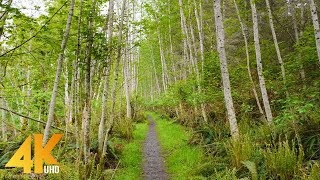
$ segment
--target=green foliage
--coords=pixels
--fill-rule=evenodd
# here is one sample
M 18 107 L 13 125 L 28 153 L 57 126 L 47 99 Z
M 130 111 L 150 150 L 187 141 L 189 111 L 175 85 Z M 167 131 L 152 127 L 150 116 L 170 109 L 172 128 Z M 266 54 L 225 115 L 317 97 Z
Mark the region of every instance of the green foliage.
M 299 171 L 302 166 L 302 163 L 304 155 L 302 147 L 300 145 L 297 149 L 294 144 L 290 146 L 288 141 L 284 141 L 286 142 L 279 142 L 276 147 L 267 147 L 267 149 L 263 152 L 265 158 L 266 164 L 266 168 L 271 177 L 285 179 L 290 179 L 294 177 L 294 174 L 298 176 L 300 172 Z
M 130 140 L 134 137 L 133 136 L 134 125 L 131 119 L 127 118 L 123 118 L 115 122 L 114 129 L 113 129 L 115 134 L 121 138 L 128 139 L 126 140 Z
M 116 179 L 123 180 L 136 179 L 140 179 L 142 174 L 142 144 L 145 139 L 148 129 L 148 127 L 146 123 L 144 124 L 136 124 L 136 128 L 134 132 L 133 131 L 134 136 L 134 140 L 129 143 L 125 144 L 124 145 L 122 154 L 120 157 L 120 169 L 116 171 L 115 178 Z
M 232 170 L 227 168 L 223 171 L 217 172 L 216 171 L 212 178 L 214 179 L 229 180 L 236 180 L 238 179 L 236 175 L 236 169 L 232 169 Z
M 242 161 L 241 163 L 247 168 L 248 168 L 251 174 L 251 176 L 252 180 L 256 180 L 258 179 L 258 175 L 257 168 L 255 163 L 250 161 Z
M 179 125 L 171 122 L 165 119 L 161 119 L 158 115 L 149 113 L 153 118 L 157 124 L 156 128 L 158 133 L 158 137 L 160 141 L 160 144 L 162 148 L 163 154 L 166 160 L 166 165 L 168 172 L 174 174 L 173 179 L 182 179 L 191 178 L 190 173 L 195 176 L 198 175 L 208 175 L 208 171 L 209 172 L 213 170 L 214 166 L 209 166 L 204 164 L 206 160 L 204 158 L 204 154 L 201 148 L 194 146 L 188 145 L 188 139 L 190 138 L 190 134 L 185 132 L 183 128 Z M 209 169 L 205 169 L 204 167 L 210 167 Z M 195 172 L 196 168 L 199 170 Z
M 226 144 L 227 148 L 227 152 L 230 153 L 229 156 L 230 157 L 232 166 L 236 168 L 240 168 L 241 165 L 242 167 L 243 162 L 255 160 L 255 157 L 257 153 L 256 145 L 255 144 L 249 137 L 243 136 L 242 136 L 240 140 L 236 141 L 230 141 Z
M 319 163 L 316 163 L 312 164 L 309 176 L 307 178 L 308 180 L 312 180 L 319 179 L 320 177 L 320 167 Z

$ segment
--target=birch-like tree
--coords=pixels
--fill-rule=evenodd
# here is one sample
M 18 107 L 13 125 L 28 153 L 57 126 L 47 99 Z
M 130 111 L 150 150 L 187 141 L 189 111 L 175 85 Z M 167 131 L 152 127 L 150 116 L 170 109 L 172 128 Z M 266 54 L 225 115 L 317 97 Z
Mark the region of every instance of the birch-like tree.
M 256 54 L 257 68 L 259 79 L 260 88 L 261 90 L 264 107 L 264 108 L 268 123 L 271 124 L 272 124 L 273 117 L 272 115 L 271 108 L 269 100 L 268 93 L 266 87 L 265 79 L 263 74 L 263 70 L 261 54 L 260 45 L 259 33 L 258 22 L 258 15 L 256 10 L 256 6 L 254 0 L 250 0 L 251 7 L 252 11 L 253 29 L 254 33 L 254 38 L 255 50 Z
M 315 36 L 316 46 L 318 57 L 319 63 L 320 61 L 320 31 L 318 15 L 316 5 L 314 1 L 315 0 L 310 0 L 310 6 L 312 21 L 313 23 Z
M 110 0 L 109 3 L 109 7 L 107 21 L 107 29 L 105 35 L 107 39 L 108 44 L 107 55 L 105 63 L 104 74 L 104 84 L 102 96 L 102 111 L 101 118 L 99 126 L 98 140 L 99 146 L 99 152 L 101 153 L 103 148 L 104 136 L 105 122 L 107 118 L 107 107 L 109 87 L 111 64 L 112 50 L 111 43 L 113 36 L 114 7 L 114 0 Z
M 117 56 L 114 73 L 114 79 L 113 86 L 111 92 L 111 100 L 110 115 L 108 123 L 106 128 L 107 128 L 105 132 L 103 148 L 102 153 L 102 160 L 105 155 L 107 149 L 109 134 L 111 130 L 113 127 L 115 115 L 115 107 L 117 91 L 117 87 L 119 75 L 120 64 L 122 52 L 123 30 L 123 26 L 125 17 L 125 13 L 127 1 L 125 0 L 123 0 L 122 8 L 121 13 L 121 17 L 119 25 L 118 36 L 118 43 Z
M 245 30 L 245 26 L 242 20 L 239 8 L 238 7 L 236 0 L 233 0 L 236 10 L 239 22 L 240 22 L 241 31 L 244 39 L 245 45 L 246 55 L 247 63 L 247 67 L 248 75 L 250 82 L 252 86 L 252 90 L 258 107 L 260 114 L 264 116 L 265 113 L 264 112 L 261 105 L 257 91 L 256 86 L 253 79 L 250 64 L 250 60 L 249 47 L 247 35 Z
M 219 0 L 214 0 L 214 10 L 215 22 L 217 42 L 217 50 L 219 53 L 220 63 L 220 67 L 222 76 L 223 86 L 225 105 L 227 109 L 228 118 L 230 126 L 231 134 L 234 140 L 238 140 L 239 136 L 239 132 L 236 117 L 235 111 L 233 103 L 233 99 L 231 93 L 231 88 L 229 76 L 227 59 L 226 55 L 225 46 L 225 35 L 223 22 L 221 10 L 221 1 Z
M 285 87 L 286 85 L 286 74 L 283 60 L 281 54 L 279 46 L 278 39 L 276 34 L 273 20 L 272 13 L 269 0 L 266 0 L 266 3 L 268 12 L 269 22 L 271 30 L 274 43 L 276 51 L 277 57 L 278 57 L 278 61 L 280 65 L 282 77 L 284 84 Z M 288 97 L 288 93 L 286 90 L 287 95 Z
M 68 17 L 66 26 L 65 31 L 61 45 L 60 53 L 59 55 L 55 79 L 49 107 L 48 119 L 47 120 L 46 126 L 44 132 L 43 144 L 44 146 L 47 142 L 49 138 L 50 131 L 52 123 L 54 119 L 55 107 L 59 84 L 62 71 L 62 67 L 65 55 L 65 51 L 67 46 L 72 19 L 74 10 L 75 0 L 72 0 L 70 4 L 70 9 Z

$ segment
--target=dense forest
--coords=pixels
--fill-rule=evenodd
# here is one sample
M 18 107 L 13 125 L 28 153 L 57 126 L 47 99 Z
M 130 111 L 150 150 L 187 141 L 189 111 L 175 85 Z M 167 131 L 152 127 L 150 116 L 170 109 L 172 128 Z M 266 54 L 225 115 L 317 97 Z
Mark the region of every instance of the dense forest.
M 39 0 L 35 5 L 19 6 L 19 0 L 0 0 L 0 109 L 1 113 L 0 156 L 0 179 L 200 179 L 306 179 L 315 180 L 320 179 L 320 33 L 319 18 L 320 0 Z M 59 161 L 60 174 L 48 174 L 24 173 L 21 167 L 10 168 L 4 167 L 30 134 L 43 134 L 42 145 L 45 146 L 54 133 L 64 135 L 51 154 Z M 25 9 L 32 9 L 35 15 L 26 14 Z M 149 151 L 156 152 L 156 158 L 150 156 Z

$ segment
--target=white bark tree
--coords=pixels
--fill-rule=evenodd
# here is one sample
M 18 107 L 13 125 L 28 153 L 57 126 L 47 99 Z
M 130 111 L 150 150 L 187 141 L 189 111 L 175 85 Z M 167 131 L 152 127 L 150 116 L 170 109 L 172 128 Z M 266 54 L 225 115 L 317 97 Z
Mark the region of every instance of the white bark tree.
M 85 100 L 83 112 L 82 122 L 82 126 L 83 152 L 85 165 L 89 162 L 90 154 L 90 137 L 91 115 L 91 104 L 92 96 L 91 92 L 92 86 L 92 75 L 93 77 L 92 68 L 92 52 L 94 39 L 94 21 L 93 21 L 96 11 L 96 0 L 92 0 L 91 8 L 89 17 L 88 18 L 88 33 L 86 46 L 85 63 Z
M 109 135 L 110 132 L 113 127 L 115 115 L 114 110 L 115 112 L 115 103 L 116 99 L 117 87 L 119 75 L 119 69 L 122 52 L 122 48 L 123 26 L 125 17 L 125 13 L 127 0 L 123 0 L 122 8 L 121 12 L 121 16 L 118 33 L 118 41 L 117 58 L 114 73 L 114 80 L 112 89 L 111 94 L 111 99 L 110 116 L 105 133 L 104 141 L 102 153 L 102 157 L 104 157 L 107 149 L 107 147 Z
M 296 43 L 298 43 L 300 38 L 299 35 L 298 25 L 296 15 L 295 10 L 292 6 L 292 0 L 288 0 L 288 8 L 289 14 L 292 18 L 293 26 L 294 30 L 295 38 Z M 304 83 L 306 78 L 305 73 L 304 66 L 302 63 L 300 66 L 300 73 L 302 81 L 303 81 Z M 301 24 L 305 24 L 303 23 L 304 19 L 303 15 L 304 13 L 304 6 L 302 1 L 301 4 L 302 2 L 301 8 L 302 12 L 301 13 Z M 300 32 L 302 36 L 302 34 L 303 32 L 301 28 Z M 303 86 L 305 87 L 305 82 L 304 84 Z M 298 55 L 301 56 L 301 54 Z
M 272 124 L 273 117 L 272 115 L 271 108 L 267 91 L 264 77 L 263 73 L 263 69 L 261 57 L 260 43 L 259 34 L 258 21 L 258 17 L 254 0 L 250 0 L 251 7 L 252 11 L 253 27 L 254 33 L 254 38 L 255 50 L 256 54 L 257 68 L 259 79 L 260 88 L 261 90 L 264 107 L 268 123 L 271 124 Z
M 222 76 L 225 103 L 227 110 L 228 118 L 230 126 L 231 134 L 234 140 L 238 140 L 239 138 L 239 132 L 236 117 L 235 110 L 233 105 L 233 101 L 231 93 L 231 88 L 228 69 L 227 60 L 225 49 L 225 35 L 223 22 L 221 10 L 221 1 L 219 0 L 214 0 L 214 12 L 215 20 L 217 43 L 217 51 L 219 52 L 220 64 L 220 65 Z
M 74 10 L 75 0 L 72 0 L 70 4 L 70 9 L 68 17 L 65 31 L 63 39 L 61 45 L 60 53 L 59 55 L 57 68 L 55 80 L 50 103 L 48 117 L 46 125 L 44 132 L 43 144 L 44 146 L 47 142 L 48 141 L 52 123 L 54 119 L 54 115 L 56 100 L 61 75 L 62 69 L 62 65 L 64 60 L 65 52 L 67 46 L 68 38 L 69 40 L 69 35 L 72 19 L 73 14 Z
M 270 5 L 269 0 L 266 0 L 267 10 L 268 10 L 269 22 L 271 30 L 274 43 L 276 51 L 277 57 L 278 57 L 278 61 L 280 65 L 282 75 L 284 86 L 286 86 L 286 74 L 283 60 L 281 54 L 277 37 L 275 30 L 274 24 L 273 21 L 272 13 Z M 287 96 L 288 96 L 288 92 L 286 91 Z
M 114 9 L 114 0 L 110 0 L 109 2 L 109 6 L 108 15 L 106 36 L 108 44 L 108 53 L 106 58 L 106 62 L 104 70 L 104 86 L 102 96 L 102 111 L 101 118 L 99 126 L 98 140 L 99 146 L 99 150 L 100 154 L 102 154 L 104 137 L 105 122 L 107 118 L 107 105 L 108 99 L 109 83 L 110 79 L 111 61 L 111 52 L 112 54 L 111 42 L 113 37 L 113 33 Z
M 311 15 L 313 23 L 315 36 L 317 52 L 318 56 L 319 63 L 320 61 L 320 30 L 318 17 L 316 5 L 314 1 L 315 0 L 310 0 L 310 5 Z
M 7 135 L 6 120 L 6 112 L 3 108 L 2 110 L 2 139 L 5 143 L 7 140 Z M 5 97 L 0 98 L 2 99 L 2 107 L 5 108 L 6 108 L 6 102 L 4 98 Z
M 247 65 L 247 69 L 250 82 L 252 86 L 252 90 L 258 107 L 260 114 L 264 116 L 264 112 L 261 105 L 256 88 L 251 72 L 250 61 L 249 48 L 248 43 L 248 39 L 245 30 L 245 26 L 242 20 L 239 8 L 238 7 L 236 0 L 233 0 L 236 10 L 239 22 L 240 22 L 241 30 L 244 39 L 246 52 Z

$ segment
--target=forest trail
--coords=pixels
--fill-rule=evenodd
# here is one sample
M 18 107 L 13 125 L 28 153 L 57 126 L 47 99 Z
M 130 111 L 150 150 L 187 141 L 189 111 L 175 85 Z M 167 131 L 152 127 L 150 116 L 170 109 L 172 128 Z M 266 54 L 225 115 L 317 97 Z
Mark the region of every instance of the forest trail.
M 162 156 L 161 155 L 160 145 L 157 134 L 156 129 L 156 125 L 152 118 L 150 116 L 148 117 L 149 123 L 149 131 L 146 138 L 144 145 L 143 153 L 144 161 L 143 169 L 144 173 L 144 178 L 147 180 L 164 180 L 168 179 L 167 173 L 165 172 L 164 165 L 164 160 Z

